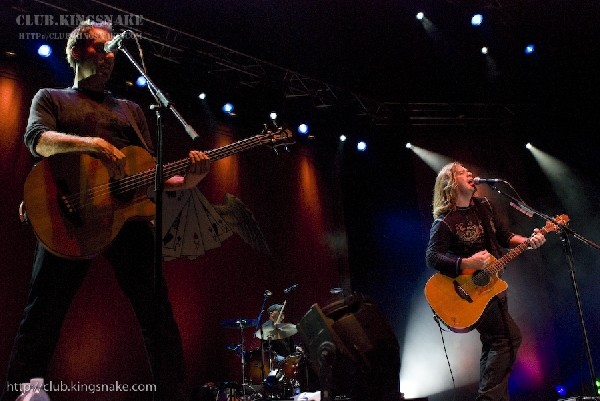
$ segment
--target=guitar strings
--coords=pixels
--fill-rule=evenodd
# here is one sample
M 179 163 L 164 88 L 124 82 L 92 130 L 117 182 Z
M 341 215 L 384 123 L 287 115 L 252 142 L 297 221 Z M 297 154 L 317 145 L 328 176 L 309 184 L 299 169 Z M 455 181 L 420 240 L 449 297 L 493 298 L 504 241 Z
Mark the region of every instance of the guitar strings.
M 80 210 L 91 204 L 98 197 L 104 197 L 113 194 L 117 195 L 129 192 L 137 188 L 150 185 L 154 179 L 155 168 L 152 168 L 123 178 L 123 179 L 106 183 L 89 189 L 83 192 L 75 193 L 65 197 L 67 201 L 79 210 Z M 213 162 L 234 153 L 249 149 L 257 145 L 263 144 L 271 142 L 270 135 L 257 135 L 217 149 L 206 151 L 205 153 Z M 181 159 L 164 165 L 164 169 L 167 175 L 172 176 L 184 171 L 189 165 L 189 159 Z M 83 199 L 83 202 L 79 202 L 78 199 Z
M 513 260 L 528 248 L 531 244 L 529 238 L 528 240 L 511 249 L 509 253 L 508 253 L 488 267 L 482 270 L 491 276 L 495 275 L 508 263 Z M 468 293 L 472 290 L 482 287 L 475 284 L 472 279 L 461 285 L 461 288 Z M 563 224 L 568 221 L 568 216 L 564 215 L 555 217 Z M 552 230 L 547 226 L 539 230 L 545 236 Z
M 529 240 L 520 244 L 516 247 L 511 249 L 511 250 L 508 254 L 504 255 L 501 259 L 497 260 L 489 266 L 482 270 L 491 276 L 494 276 L 502 270 L 503 266 L 513 260 L 525 250 L 526 250 L 529 245 Z M 477 285 L 470 278 L 470 280 L 460 285 L 465 291 L 469 292 L 478 288 L 482 287 Z

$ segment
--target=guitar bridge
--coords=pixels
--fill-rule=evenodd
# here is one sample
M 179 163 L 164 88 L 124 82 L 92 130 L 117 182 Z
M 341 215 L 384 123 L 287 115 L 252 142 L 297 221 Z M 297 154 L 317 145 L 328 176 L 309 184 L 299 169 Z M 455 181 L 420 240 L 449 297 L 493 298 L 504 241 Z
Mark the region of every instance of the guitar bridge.
M 455 291 L 458 295 L 461 298 L 471 303 L 473 302 L 473 300 L 470 296 L 459 284 L 455 279 L 453 282 Z

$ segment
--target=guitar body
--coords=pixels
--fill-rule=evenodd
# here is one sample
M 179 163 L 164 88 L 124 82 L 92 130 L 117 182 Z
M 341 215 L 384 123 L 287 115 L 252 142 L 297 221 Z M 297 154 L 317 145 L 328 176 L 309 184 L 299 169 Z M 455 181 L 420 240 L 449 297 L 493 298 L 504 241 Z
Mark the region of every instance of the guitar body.
M 462 333 L 470 331 L 476 326 L 489 302 L 493 297 L 506 291 L 508 287 L 507 283 L 496 275 L 489 276 L 489 282 L 482 286 L 474 285 L 471 274 L 460 275 L 454 279 L 440 273 L 436 273 L 427 282 L 425 288 L 425 297 L 434 312 L 451 331 Z
M 145 186 L 133 185 L 128 178 L 135 173 L 154 168 L 154 158 L 143 148 L 132 146 L 121 149 L 126 156 L 126 178 L 110 183 L 108 171 L 99 159 L 87 154 L 60 154 L 45 159 L 36 164 L 26 179 L 24 190 L 24 204 L 27 211 L 27 217 L 41 243 L 51 252 L 57 255 L 72 259 L 89 259 L 101 253 L 116 236 L 126 221 L 133 218 L 150 219 L 154 217 L 156 205 L 147 197 L 147 188 L 152 186 L 152 182 Z

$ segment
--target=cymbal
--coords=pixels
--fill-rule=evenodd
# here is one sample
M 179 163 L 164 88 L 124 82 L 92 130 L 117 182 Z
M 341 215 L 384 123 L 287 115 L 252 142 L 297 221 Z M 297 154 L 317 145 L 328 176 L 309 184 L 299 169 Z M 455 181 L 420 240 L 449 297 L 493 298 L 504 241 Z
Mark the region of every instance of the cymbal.
M 284 339 L 293 335 L 298 332 L 296 325 L 289 323 L 279 323 L 271 325 L 262 328 L 262 339 L 261 336 L 261 330 L 259 330 L 255 333 L 255 337 L 265 340 L 277 340 Z
M 243 329 L 250 327 L 256 326 L 258 322 L 256 319 L 248 319 L 239 318 L 235 319 L 231 319 L 225 320 L 221 322 L 221 327 L 225 328 L 238 329 L 242 328 Z

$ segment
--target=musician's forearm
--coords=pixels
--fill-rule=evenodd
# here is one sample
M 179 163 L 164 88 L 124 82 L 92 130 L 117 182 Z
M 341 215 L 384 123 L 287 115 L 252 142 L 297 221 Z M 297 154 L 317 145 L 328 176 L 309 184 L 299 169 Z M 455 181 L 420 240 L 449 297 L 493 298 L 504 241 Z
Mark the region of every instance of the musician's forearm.
M 183 184 L 184 184 L 184 177 L 182 176 L 173 176 L 165 181 L 164 184 L 164 190 L 168 191 L 172 191 L 186 189 Z
M 36 145 L 35 151 L 40 155 L 46 157 L 61 153 L 78 152 L 95 152 L 99 149 L 96 140 L 99 138 L 76 136 L 54 131 L 45 131 L 40 136 Z
M 513 248 L 528 240 L 529 239 L 525 237 L 520 235 L 515 235 L 513 236 L 512 236 L 509 243 L 511 248 Z
M 192 180 L 188 177 L 180 176 L 174 176 L 170 178 L 164 182 L 164 190 L 169 191 L 181 190 L 194 188 L 201 180 L 206 174 L 201 177 L 195 175 Z

